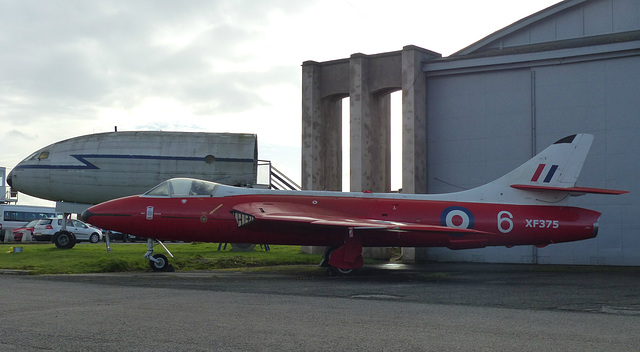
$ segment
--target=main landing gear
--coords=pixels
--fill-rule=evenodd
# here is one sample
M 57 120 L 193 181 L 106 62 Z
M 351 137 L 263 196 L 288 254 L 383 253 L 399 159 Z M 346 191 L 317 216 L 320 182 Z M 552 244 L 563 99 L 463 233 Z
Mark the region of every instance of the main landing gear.
M 153 254 L 153 248 L 154 246 L 153 239 L 147 239 L 148 247 L 148 252 L 143 256 L 149 260 L 150 268 L 154 271 L 161 271 L 172 272 L 175 270 L 165 255 L 161 254 Z M 162 242 L 158 240 L 154 240 L 161 245 L 171 258 L 173 258 L 172 254 Z
M 58 249 L 70 249 L 74 247 L 77 241 L 75 235 L 67 230 L 62 230 L 54 234 L 52 241 Z
M 344 276 L 352 274 L 357 269 L 363 266 L 362 245 L 360 241 L 356 238 L 352 237 L 352 230 L 350 230 L 350 237 L 348 237 L 343 245 L 338 247 L 327 247 L 323 255 L 323 259 L 320 265 L 328 268 L 330 274 Z
M 62 223 L 60 231 L 55 233 L 52 238 L 52 241 L 58 249 L 70 249 L 74 247 L 77 241 L 75 235 L 69 231 L 67 231 L 67 223 L 71 214 L 69 213 L 63 213 Z

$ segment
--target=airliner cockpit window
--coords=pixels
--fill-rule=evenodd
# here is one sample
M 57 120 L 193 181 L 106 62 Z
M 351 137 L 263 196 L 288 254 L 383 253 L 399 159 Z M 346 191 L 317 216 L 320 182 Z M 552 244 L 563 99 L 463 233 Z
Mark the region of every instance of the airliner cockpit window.
M 36 152 L 32 154 L 27 158 L 24 160 L 36 160 L 36 159 L 39 154 L 39 152 Z
M 29 156 L 24 160 L 43 160 L 48 159 L 49 155 L 49 151 L 37 151 Z
M 150 196 L 161 196 L 168 197 L 169 195 L 169 186 L 168 181 L 162 183 L 145 193 L 145 195 Z

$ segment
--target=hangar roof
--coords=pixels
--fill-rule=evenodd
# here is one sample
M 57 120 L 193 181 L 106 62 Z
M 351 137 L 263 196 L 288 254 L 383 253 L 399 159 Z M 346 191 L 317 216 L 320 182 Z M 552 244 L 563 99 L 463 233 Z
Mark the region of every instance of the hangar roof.
M 515 54 L 553 50 L 563 48 L 586 46 L 640 40 L 640 0 L 566 0 L 545 9 L 522 19 L 510 25 L 451 55 L 448 59 L 462 59 L 474 57 L 480 57 Z

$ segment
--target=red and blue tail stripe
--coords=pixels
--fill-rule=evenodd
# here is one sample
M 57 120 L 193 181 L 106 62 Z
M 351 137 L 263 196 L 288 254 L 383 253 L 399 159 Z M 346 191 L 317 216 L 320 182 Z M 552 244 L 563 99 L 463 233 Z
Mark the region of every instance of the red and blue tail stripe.
M 550 183 L 559 166 L 560 165 L 551 165 L 548 172 L 547 173 L 542 182 L 545 183 Z M 539 164 L 532 178 L 531 177 L 531 182 L 538 182 L 539 179 L 545 169 L 547 165 L 545 164 Z

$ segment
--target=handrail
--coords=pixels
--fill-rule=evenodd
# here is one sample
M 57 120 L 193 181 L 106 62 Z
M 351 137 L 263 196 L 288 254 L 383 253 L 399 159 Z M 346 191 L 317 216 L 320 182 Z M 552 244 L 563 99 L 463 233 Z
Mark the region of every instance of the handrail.
M 269 169 L 268 174 L 268 181 L 267 185 L 269 189 L 284 190 L 301 190 L 301 187 L 294 181 L 272 165 L 271 161 L 265 160 L 258 160 L 258 166 L 268 166 Z
M 273 166 L 271 166 L 271 176 L 273 177 L 288 189 L 291 190 L 301 190 L 301 187 L 296 183 L 279 170 Z

